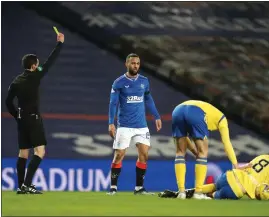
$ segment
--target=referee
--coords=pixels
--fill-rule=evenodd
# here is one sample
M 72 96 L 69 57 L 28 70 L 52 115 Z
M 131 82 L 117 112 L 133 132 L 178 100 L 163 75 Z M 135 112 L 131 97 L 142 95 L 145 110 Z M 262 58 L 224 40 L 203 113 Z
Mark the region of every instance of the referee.
M 57 36 L 57 44 L 56 46 L 44 64 L 39 65 L 39 60 L 35 54 L 26 54 L 22 59 L 22 65 L 24 69 L 24 72 L 17 76 L 10 85 L 8 91 L 8 95 L 6 99 L 6 105 L 9 112 L 14 118 L 17 123 L 19 150 L 19 155 L 17 161 L 17 167 L 18 185 L 17 194 L 42 194 L 42 192 L 38 191 L 32 183 L 32 179 L 42 160 L 45 154 L 45 147 L 47 143 L 41 116 L 39 110 L 39 88 L 41 80 L 48 71 L 50 67 L 58 56 L 64 41 L 64 35 L 60 32 Z M 29 154 L 30 149 L 34 148 L 34 154 L 28 166 L 26 175 L 25 177 L 26 164 Z M 18 107 L 16 108 L 13 103 L 14 97 L 17 97 Z

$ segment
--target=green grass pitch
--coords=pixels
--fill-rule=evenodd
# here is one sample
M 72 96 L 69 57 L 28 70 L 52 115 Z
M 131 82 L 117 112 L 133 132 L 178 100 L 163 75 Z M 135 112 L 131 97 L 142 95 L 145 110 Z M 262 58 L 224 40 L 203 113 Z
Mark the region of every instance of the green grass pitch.
M 105 192 L 46 192 L 42 195 L 18 195 L 14 192 L 4 192 L 2 194 L 2 216 L 269 216 L 269 201 L 253 201 L 246 199 L 235 201 L 221 200 L 223 201 L 216 201 L 212 200 L 208 201 L 187 200 L 169 199 L 158 198 L 157 196 L 133 195 L 132 192 L 119 192 L 117 195 L 111 196 L 106 195 Z

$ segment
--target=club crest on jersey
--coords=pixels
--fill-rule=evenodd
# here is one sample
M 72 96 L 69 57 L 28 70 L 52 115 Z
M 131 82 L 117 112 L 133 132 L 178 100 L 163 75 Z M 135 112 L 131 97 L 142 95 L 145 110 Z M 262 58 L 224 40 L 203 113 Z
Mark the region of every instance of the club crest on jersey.
M 143 84 L 141 84 L 141 88 L 144 89 L 145 87 L 145 85 Z
M 127 99 L 127 103 L 139 103 L 143 102 L 143 96 L 128 96 Z

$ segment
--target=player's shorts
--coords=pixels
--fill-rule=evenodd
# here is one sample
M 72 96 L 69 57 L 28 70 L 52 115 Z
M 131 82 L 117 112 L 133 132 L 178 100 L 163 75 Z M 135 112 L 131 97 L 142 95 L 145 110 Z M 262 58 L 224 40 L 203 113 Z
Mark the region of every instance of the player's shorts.
M 113 144 L 113 149 L 125 149 L 134 144 L 135 145 L 138 143 L 144 144 L 148 146 L 150 146 L 150 135 L 149 130 L 146 126 L 146 128 L 132 128 L 120 127 L 117 129 L 116 136 L 116 137 Z
M 172 136 L 178 138 L 182 137 L 186 137 L 188 136 L 194 139 L 203 139 L 208 137 L 209 133 L 205 118 L 205 112 L 200 108 L 196 106 L 190 105 L 178 105 L 174 110 L 172 114 Z
M 230 186 L 227 179 L 227 175 L 226 172 L 219 177 L 216 183 L 216 191 L 214 195 L 214 199 L 231 199 L 235 200 L 239 199 L 237 197 Z
M 28 149 L 38 147 L 36 146 L 46 145 L 47 143 L 45 136 L 45 133 L 42 119 L 40 115 L 32 114 L 28 115 L 24 115 L 21 119 L 18 119 L 17 123 L 18 123 L 17 127 L 18 131 L 18 137 L 19 149 Z

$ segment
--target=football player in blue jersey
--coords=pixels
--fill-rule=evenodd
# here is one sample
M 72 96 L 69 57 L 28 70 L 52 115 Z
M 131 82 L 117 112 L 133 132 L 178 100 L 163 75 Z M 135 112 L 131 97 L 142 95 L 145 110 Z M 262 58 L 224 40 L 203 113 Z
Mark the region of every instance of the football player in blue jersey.
M 149 82 L 147 78 L 139 74 L 138 73 L 140 66 L 140 59 L 138 55 L 132 53 L 127 56 L 126 61 L 127 72 L 115 80 L 112 86 L 110 98 L 109 111 L 109 134 L 114 139 L 113 148 L 115 151 L 113 161 L 111 165 L 111 186 L 108 194 L 113 195 L 117 192 L 117 182 L 121 171 L 122 163 L 127 148 L 132 144 L 136 145 L 138 152 L 138 158 L 136 164 L 136 184 L 134 194 L 151 194 L 144 189 L 144 178 L 147 167 L 148 153 L 150 146 L 150 135 L 146 120 L 146 109 L 153 115 L 156 123 L 157 132 L 162 128 L 162 122 L 150 92 Z M 114 122 L 117 108 L 118 106 L 117 121 L 117 131 Z

